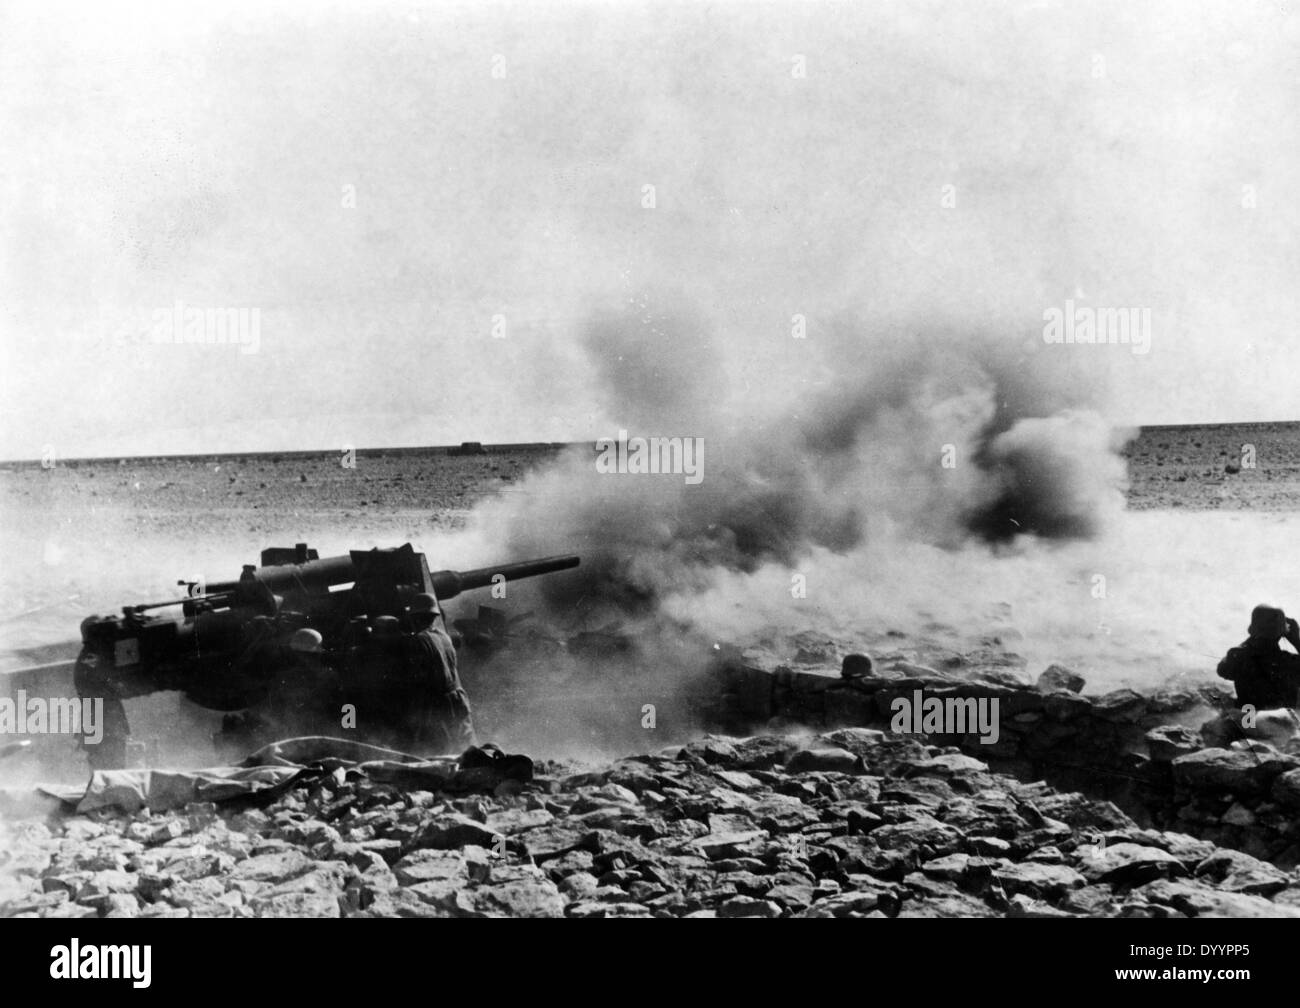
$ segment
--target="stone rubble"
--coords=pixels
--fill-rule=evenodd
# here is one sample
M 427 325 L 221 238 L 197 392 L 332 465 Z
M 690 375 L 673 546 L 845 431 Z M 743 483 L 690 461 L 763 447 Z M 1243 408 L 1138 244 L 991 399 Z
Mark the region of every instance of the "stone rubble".
M 626 758 L 594 770 L 544 762 L 527 784 L 510 780 L 469 796 L 403 789 L 350 768 L 335 769 L 269 801 L 190 806 L 179 812 L 9 818 L 0 832 L 0 917 L 881 917 L 992 916 L 1300 917 L 1300 872 L 1177 830 L 1142 828 L 1112 803 L 999 774 L 972 755 L 867 728 L 846 728 L 815 737 L 709 737 L 658 754 Z M 1275 753 L 1259 761 L 1220 751 L 1175 758 L 1172 772 L 1187 786 L 1235 787 L 1244 781 L 1260 802 L 1296 807 L 1300 772 Z M 1122 712 L 1133 701 L 1118 696 L 1110 704 Z
M 925 743 L 950 746 L 1022 781 L 1045 780 L 1063 792 L 1081 791 L 1113 802 L 1143 825 L 1187 834 L 1242 851 L 1288 870 L 1300 865 L 1300 747 L 1292 754 L 1261 741 L 1227 741 L 1220 714 L 1231 709 L 1232 693 L 1214 682 L 1142 693 L 1123 688 L 1099 695 L 1084 694 L 1085 679 L 1062 665 L 1051 665 L 1032 682 L 1019 655 L 999 649 L 933 656 L 938 668 L 917 663 L 918 654 L 900 652 L 882 657 L 873 675 L 844 679 L 829 658 L 835 651 L 828 643 L 824 654 L 810 654 L 807 667 L 765 664 L 765 655 L 732 650 L 721 655 L 714 671 L 718 701 L 711 710 L 711 721 L 737 733 L 784 721 L 828 731 L 844 724 L 890 729 L 892 702 L 920 690 L 926 696 L 998 700 L 1000 733 L 996 743 L 987 744 L 975 734 L 924 736 Z

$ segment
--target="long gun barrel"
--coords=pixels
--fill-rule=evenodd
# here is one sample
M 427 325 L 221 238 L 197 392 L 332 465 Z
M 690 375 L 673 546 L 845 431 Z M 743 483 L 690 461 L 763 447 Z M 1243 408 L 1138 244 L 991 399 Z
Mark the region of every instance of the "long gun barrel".
M 498 574 L 507 582 L 556 572 L 580 566 L 580 558 L 575 554 L 549 557 L 463 571 L 443 570 L 430 574 L 433 590 L 439 600 L 449 600 L 463 592 L 491 585 Z M 344 584 L 356 580 L 357 574 L 352 555 L 311 560 L 303 563 L 266 566 L 257 571 L 257 580 L 273 591 L 289 589 L 328 591 L 330 587 Z M 207 585 L 206 596 L 227 594 L 237 590 L 239 582 L 231 581 Z
M 431 576 L 435 594 L 439 600 L 448 600 L 463 592 L 492 585 L 498 574 L 505 582 L 552 573 L 579 566 L 580 558 L 575 555 L 561 555 L 546 558 L 482 568 L 461 572 L 446 570 L 435 572 Z

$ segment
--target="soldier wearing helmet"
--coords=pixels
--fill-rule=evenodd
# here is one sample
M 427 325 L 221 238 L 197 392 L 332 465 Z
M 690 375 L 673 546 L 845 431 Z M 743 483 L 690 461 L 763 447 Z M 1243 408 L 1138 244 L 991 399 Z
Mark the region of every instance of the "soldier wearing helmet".
M 349 657 L 349 670 L 340 701 L 355 708 L 357 724 L 368 740 L 401 748 L 403 723 L 409 712 L 408 689 L 406 682 L 404 642 L 400 622 L 395 616 L 381 615 L 372 618 L 365 634 L 359 636 L 359 643 Z
M 300 628 L 292 633 L 271 675 L 267 700 L 259 715 L 270 723 L 280 737 L 332 733 L 333 723 L 328 718 L 329 703 L 332 698 L 334 688 L 324 652 L 322 635 L 314 629 Z
M 1218 666 L 1218 675 L 1233 682 L 1239 706 L 1252 705 L 1256 711 L 1283 708 L 1295 708 L 1300 687 L 1300 655 L 1280 649 L 1279 642 L 1284 639 L 1300 652 L 1300 629 L 1294 619 L 1288 619 L 1282 609 L 1260 604 L 1252 612 L 1247 639 L 1240 645 L 1229 650 Z
M 438 622 L 440 611 L 435 596 L 426 593 L 418 595 L 412 600 L 407 616 L 411 631 L 407 638 L 407 665 L 416 702 L 414 709 L 418 717 L 414 742 L 429 751 L 439 753 L 459 753 L 474 743 L 472 716 L 468 697 L 460 682 L 455 649 L 450 637 Z

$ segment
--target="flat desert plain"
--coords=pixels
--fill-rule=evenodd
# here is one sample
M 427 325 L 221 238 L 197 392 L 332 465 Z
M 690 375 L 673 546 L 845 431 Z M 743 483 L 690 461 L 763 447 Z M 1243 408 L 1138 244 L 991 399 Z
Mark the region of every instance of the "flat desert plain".
M 1210 509 L 1258 511 L 1292 511 L 1300 500 L 1300 422 L 1218 425 L 1155 426 L 1142 428 L 1140 435 L 1125 448 L 1130 484 L 1127 499 L 1129 509 Z

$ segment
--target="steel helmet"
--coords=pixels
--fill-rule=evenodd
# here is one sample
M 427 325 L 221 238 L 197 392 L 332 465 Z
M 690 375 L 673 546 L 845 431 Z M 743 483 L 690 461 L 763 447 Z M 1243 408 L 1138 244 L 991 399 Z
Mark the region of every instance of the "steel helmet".
M 375 638 L 383 638 L 399 636 L 401 631 L 400 623 L 396 617 L 388 615 L 382 615 L 373 618 L 373 633 Z
M 850 653 L 843 658 L 841 672 L 842 678 L 859 678 L 871 675 L 873 668 L 872 661 L 868 655 L 861 653 Z
M 410 613 L 438 613 L 439 609 L 437 601 L 435 596 L 429 593 L 422 593 L 415 596 L 410 605 Z
M 319 653 L 322 649 L 323 640 L 322 636 L 318 631 L 307 628 L 296 630 L 290 639 L 289 646 L 292 651 L 303 653 Z

